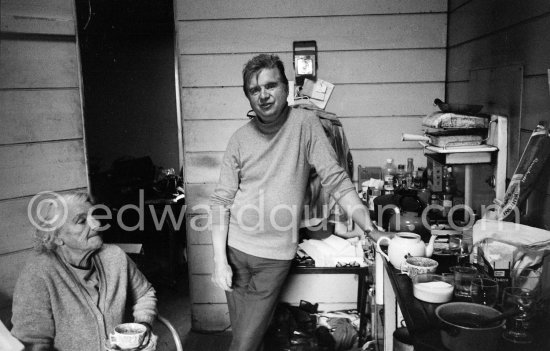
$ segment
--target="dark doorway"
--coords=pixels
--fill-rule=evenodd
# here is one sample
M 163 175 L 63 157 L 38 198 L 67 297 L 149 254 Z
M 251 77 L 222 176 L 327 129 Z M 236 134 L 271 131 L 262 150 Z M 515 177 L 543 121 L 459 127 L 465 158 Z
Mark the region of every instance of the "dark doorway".
M 100 192 L 101 183 L 97 181 L 96 175 L 111 168 L 114 161 L 150 157 L 155 167 L 172 168 L 179 174 L 178 133 L 174 54 L 174 25 L 173 2 L 168 0 L 76 0 L 83 83 L 85 131 L 92 192 Z

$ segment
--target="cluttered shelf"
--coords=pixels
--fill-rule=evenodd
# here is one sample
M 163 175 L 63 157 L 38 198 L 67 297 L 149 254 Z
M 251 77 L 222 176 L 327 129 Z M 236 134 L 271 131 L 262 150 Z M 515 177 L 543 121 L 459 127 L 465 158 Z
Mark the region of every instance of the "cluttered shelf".
M 370 265 L 359 264 L 354 261 L 353 264 L 348 263 L 343 265 L 316 267 L 315 262 L 310 258 L 306 258 L 307 262 L 308 263 L 304 264 L 304 257 L 300 258 L 297 257 L 294 261 L 290 271 L 290 274 L 347 274 L 351 274 L 356 275 L 358 280 L 357 295 L 357 309 L 359 316 L 359 327 L 358 336 L 360 346 L 365 341 L 366 333 L 367 316 L 366 312 L 367 308 L 367 296 L 368 290 L 372 284 L 373 280 L 373 267 Z
M 401 271 L 396 269 L 387 261 L 383 259 L 385 282 L 389 283 L 384 288 L 391 291 L 386 293 L 394 293 L 394 298 L 398 304 L 414 344 L 414 350 L 436 351 L 447 350 L 442 342 L 441 335 L 441 325 L 438 321 L 435 311 L 439 304 L 424 302 L 414 297 L 413 290 L 412 281 L 407 275 L 401 274 Z M 550 343 L 550 335 L 546 332 L 548 324 L 550 326 L 550 314 L 546 313 L 533 330 L 534 341 L 529 344 L 514 344 L 500 337 L 496 349 L 503 351 L 514 350 L 518 351 L 527 350 L 534 351 L 543 350 L 547 350 Z M 483 338 L 483 331 L 473 337 Z M 385 326 L 389 326 L 388 320 Z

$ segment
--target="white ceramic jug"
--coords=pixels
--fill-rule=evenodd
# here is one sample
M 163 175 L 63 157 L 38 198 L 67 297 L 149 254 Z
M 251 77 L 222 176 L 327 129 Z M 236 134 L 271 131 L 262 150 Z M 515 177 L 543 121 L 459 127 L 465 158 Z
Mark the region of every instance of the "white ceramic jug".
M 421 240 L 421 236 L 415 233 L 403 232 L 399 232 L 391 239 L 384 236 L 378 239 L 377 244 L 377 249 L 395 268 L 400 269 L 402 264 L 403 264 L 408 256 L 431 257 L 433 250 L 433 246 L 436 236 L 435 234 L 431 236 L 429 244 L 427 245 Z M 388 241 L 388 254 L 386 255 L 382 250 L 380 245 L 384 241 Z

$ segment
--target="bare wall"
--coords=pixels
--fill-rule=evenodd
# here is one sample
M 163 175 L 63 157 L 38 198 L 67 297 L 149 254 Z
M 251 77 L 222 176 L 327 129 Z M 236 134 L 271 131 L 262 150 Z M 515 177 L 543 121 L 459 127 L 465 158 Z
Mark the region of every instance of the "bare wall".
M 27 207 L 34 194 L 44 191 L 60 192 L 77 189 L 86 189 L 88 185 L 82 112 L 79 55 L 76 40 L 76 25 L 73 0 L 54 0 L 43 2 L 24 0 L 1 0 L 0 6 L 0 119 L 2 126 L 0 133 L 0 225 L 0 318 L 8 326 L 11 313 L 11 298 L 17 277 L 31 251 L 34 229 L 27 215 Z

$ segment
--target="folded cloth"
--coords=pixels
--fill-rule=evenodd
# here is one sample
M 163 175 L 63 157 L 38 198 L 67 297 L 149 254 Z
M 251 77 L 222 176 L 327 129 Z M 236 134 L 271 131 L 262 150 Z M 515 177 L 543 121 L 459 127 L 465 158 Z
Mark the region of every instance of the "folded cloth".
M 335 235 L 330 235 L 328 238 L 320 240 L 313 239 L 305 240 L 299 244 L 299 248 L 306 252 L 310 257 L 314 259 L 316 267 L 335 267 L 338 262 L 345 264 L 350 264 L 355 263 L 362 266 L 365 265 L 360 240 L 353 243 Z

